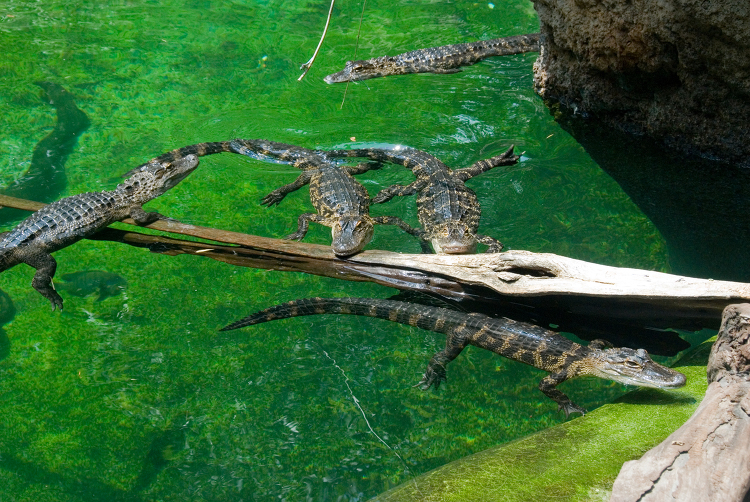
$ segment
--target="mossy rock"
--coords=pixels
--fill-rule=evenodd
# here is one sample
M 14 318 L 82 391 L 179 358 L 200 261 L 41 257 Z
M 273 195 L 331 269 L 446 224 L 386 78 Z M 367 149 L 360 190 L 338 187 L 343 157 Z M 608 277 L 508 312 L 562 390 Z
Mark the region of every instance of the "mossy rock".
M 551 499 L 558 501 L 608 501 L 611 487 L 623 463 L 640 457 L 678 428 L 691 416 L 704 396 L 707 386 L 705 366 L 713 339 L 703 343 L 680 360 L 675 368 L 687 376 L 687 386 L 670 392 L 651 389 L 640 389 L 627 394 L 613 403 L 602 406 L 587 415 L 509 443 L 486 450 L 439 467 L 372 499 L 377 502 L 528 501 Z

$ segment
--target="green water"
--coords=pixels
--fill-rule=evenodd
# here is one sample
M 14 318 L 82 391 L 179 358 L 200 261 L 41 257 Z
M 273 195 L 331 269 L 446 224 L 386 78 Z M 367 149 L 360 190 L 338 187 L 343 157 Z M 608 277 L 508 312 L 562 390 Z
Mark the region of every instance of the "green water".
M 299 297 L 329 295 L 389 297 L 395 289 L 297 274 L 239 268 L 197 257 L 168 257 L 113 243 L 84 241 L 57 253 L 58 275 L 86 270 L 111 271 L 128 280 L 125 292 L 100 302 L 63 293 L 66 311 L 50 313 L 48 303 L 30 287 L 32 269 L 22 265 L 1 274 L 0 283 L 18 309 L 0 344 L 0 501 L 177 500 L 363 500 L 444 463 L 564 421 L 536 387 L 543 373 L 470 347 L 448 369 L 448 386 L 434 393 L 413 389 L 430 357 L 444 342 L 443 336 L 379 320 L 339 316 L 291 319 L 219 335 L 216 329 L 254 310 Z M 66 86 L 92 121 L 66 165 L 69 183 L 65 195 L 113 188 L 120 174 L 165 151 L 192 143 L 241 137 L 267 139 L 320 148 L 401 143 L 430 152 L 457 168 L 500 153 L 513 143 L 523 159 L 516 167 L 491 171 L 468 182 L 484 206 L 480 231 L 498 238 L 511 248 L 554 253 L 601 263 L 668 271 L 667 247 L 659 232 L 619 187 L 554 120 L 532 89 L 533 53 L 490 60 L 453 75 L 414 75 L 350 85 L 342 108 L 345 86 L 327 86 L 321 79 L 353 57 L 361 4 L 341 1 L 319 60 L 301 84 L 297 67 L 313 53 L 328 7 L 327 2 L 205 1 L 27 2 L 10 0 L 0 6 L 0 102 L 1 106 L 0 179 L 5 184 L 24 175 L 35 144 L 53 127 L 55 114 L 32 82 L 46 79 Z M 297 177 L 293 169 L 225 154 L 203 158 L 199 169 L 175 189 L 147 206 L 185 222 L 278 238 L 295 230 L 297 214 L 311 209 L 305 190 L 288 196 L 278 208 L 266 209 L 257 204 L 263 195 Z M 530 2 L 522 0 L 494 3 L 369 0 L 357 56 L 371 57 L 429 46 L 538 31 L 538 20 Z M 585 379 L 565 383 L 562 388 L 580 405 L 592 409 L 625 392 L 623 386 Z M 369 248 L 418 253 L 419 245 L 394 228 L 378 228 Z M 411 173 L 393 166 L 359 177 L 370 192 L 408 179 Z M 417 223 L 413 196 L 373 208 L 373 215 L 394 214 Z M 329 244 L 330 230 L 313 224 L 306 240 Z

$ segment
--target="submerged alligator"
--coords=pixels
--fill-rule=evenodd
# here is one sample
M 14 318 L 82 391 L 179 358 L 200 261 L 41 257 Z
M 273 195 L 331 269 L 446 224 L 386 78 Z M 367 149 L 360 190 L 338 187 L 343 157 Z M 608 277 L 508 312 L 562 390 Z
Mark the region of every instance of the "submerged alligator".
M 60 85 L 52 82 L 39 81 L 34 83 L 44 90 L 43 99 L 58 111 L 54 129 L 34 146 L 30 166 L 25 174 L 5 188 L 0 190 L 0 194 L 19 198 L 36 200 L 44 203 L 54 201 L 64 189 L 67 183 L 67 178 L 64 167 L 68 157 L 73 151 L 78 138 L 90 125 L 87 115 L 76 106 L 74 96 Z M 21 219 L 26 213 L 22 211 L 3 207 L 0 211 L 0 223 L 7 223 Z
M 55 273 L 57 264 L 51 254 L 97 232 L 112 223 L 123 219 L 129 216 L 140 225 L 145 225 L 165 217 L 155 212 L 144 212 L 142 205 L 168 191 L 192 172 L 199 165 L 198 157 L 192 154 L 171 162 L 145 164 L 113 191 L 91 192 L 67 197 L 48 205 L 31 215 L 10 231 L 3 234 L 0 243 L 0 273 L 20 263 L 25 263 L 37 269 L 31 285 L 51 302 L 53 310 L 58 307 L 62 310 L 64 302 L 52 285 L 52 279 Z
M 231 141 L 200 143 L 176 149 L 159 156 L 148 162 L 166 162 L 191 154 L 202 156 L 223 152 L 229 152 L 243 155 L 259 160 L 267 160 L 292 164 L 303 171 L 295 181 L 279 188 L 264 197 L 260 203 L 269 206 L 279 204 L 286 195 L 306 185 L 310 184 L 310 199 L 318 214 L 304 213 L 298 217 L 298 231 L 283 238 L 291 240 L 301 240 L 306 235 L 310 220 L 332 228 L 332 249 L 336 256 L 345 257 L 360 252 L 373 237 L 375 223 L 394 225 L 415 236 L 420 233 L 399 218 L 387 216 L 372 218 L 369 214 L 370 200 L 366 190 L 352 175 L 363 173 L 377 166 L 362 164 L 355 166 L 339 166 L 326 157 L 327 152 L 309 149 L 293 145 L 258 139 L 235 139 Z
M 411 148 L 335 150 L 326 152 L 329 157 L 357 157 L 396 163 L 412 170 L 416 177 L 415 181 L 407 186 L 393 185 L 380 191 L 373 199 L 373 203 L 385 202 L 398 195 L 411 195 L 417 193 L 417 205 L 418 217 L 423 230 L 417 230 L 415 234 L 424 242 L 429 240 L 436 253 L 453 254 L 462 254 L 476 252 L 477 241 L 489 246 L 488 252 L 501 252 L 504 244 L 491 237 L 477 234 L 481 213 L 481 209 L 475 193 L 464 184 L 465 181 L 497 166 L 509 166 L 517 163 L 519 157 L 513 154 L 513 145 L 507 151 L 500 155 L 485 160 L 481 160 L 467 168 L 452 170 L 437 158 L 425 152 Z
M 567 417 L 572 413 L 586 414 L 586 410 L 574 403 L 555 386 L 569 379 L 587 375 L 613 380 L 622 384 L 659 388 L 674 388 L 684 386 L 686 379 L 684 375 L 653 361 L 644 349 L 614 348 L 606 341 L 594 340 L 587 346 L 580 345 L 558 334 L 535 325 L 502 318 L 493 318 L 477 313 L 463 313 L 448 309 L 389 300 L 352 298 L 314 298 L 293 301 L 265 309 L 224 327 L 221 331 L 230 330 L 273 320 L 300 316 L 337 313 L 375 317 L 446 334 L 446 347 L 432 357 L 420 382 L 416 385 L 425 390 L 434 385 L 436 389 L 446 377 L 446 365 L 458 356 L 468 344 L 478 347 L 551 373 L 539 383 L 539 389 L 548 397 L 555 401 Z
M 464 43 L 428 48 L 412 51 L 395 56 L 385 56 L 367 60 L 347 61 L 343 70 L 325 77 L 324 81 L 329 84 L 359 81 L 385 76 L 418 73 L 453 73 L 460 72 L 460 67 L 472 65 L 477 62 L 490 57 L 540 51 L 541 34 L 535 34 L 514 36 L 470 43 Z

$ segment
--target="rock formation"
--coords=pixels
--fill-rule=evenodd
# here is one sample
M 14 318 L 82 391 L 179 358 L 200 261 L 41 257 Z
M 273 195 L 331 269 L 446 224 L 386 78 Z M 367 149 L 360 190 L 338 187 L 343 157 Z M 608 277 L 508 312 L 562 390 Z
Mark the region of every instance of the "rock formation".
M 542 33 L 545 37 L 542 53 L 535 65 L 535 86 L 541 97 L 559 102 L 578 113 L 595 117 L 627 131 L 649 135 L 681 150 L 750 167 L 750 8 L 746 0 L 533 0 L 540 19 Z

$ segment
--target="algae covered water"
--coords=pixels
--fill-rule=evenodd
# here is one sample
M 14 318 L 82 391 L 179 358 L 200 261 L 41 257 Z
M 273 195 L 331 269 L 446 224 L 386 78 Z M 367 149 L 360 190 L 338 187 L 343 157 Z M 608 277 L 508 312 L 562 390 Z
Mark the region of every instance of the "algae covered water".
M 341 316 L 296 318 L 220 334 L 218 328 L 252 311 L 302 296 L 392 296 L 397 290 L 300 274 L 239 268 L 197 257 L 169 257 L 110 242 L 83 241 L 57 253 L 58 276 L 93 277 L 62 292 L 65 312 L 50 313 L 48 303 L 29 286 L 33 270 L 23 264 L 0 275 L 0 287 L 11 297 L 17 313 L 0 334 L 0 500 L 364 500 L 446 462 L 564 421 L 537 387 L 543 372 L 470 348 L 448 367 L 448 385 L 426 393 L 414 388 L 432 354 L 444 344 L 444 336 L 380 320 Z M 430 152 L 453 167 L 464 167 L 515 145 L 522 161 L 510 168 L 498 168 L 469 181 L 483 205 L 480 232 L 498 238 L 511 248 L 555 253 L 598 263 L 669 271 L 664 237 L 623 191 L 556 122 L 532 89 L 533 54 L 491 59 L 452 75 L 415 75 L 368 81 L 347 86 L 327 86 L 321 79 L 354 57 L 361 4 L 338 2 L 330 33 L 310 74 L 298 83 L 299 68 L 315 48 L 329 5 L 323 1 L 149 2 L 10 1 L 0 6 L 0 100 L 1 106 L 0 181 L 6 187 L 27 173 L 34 147 L 55 125 L 55 112 L 33 82 L 53 82 L 66 87 L 91 121 L 66 161 L 67 186 L 61 196 L 114 188 L 123 173 L 162 152 L 193 143 L 241 138 L 262 138 L 316 149 L 398 143 Z M 298 214 L 312 210 L 305 190 L 298 191 L 270 210 L 258 205 L 262 196 L 297 177 L 294 168 L 225 154 L 202 158 L 198 170 L 173 190 L 146 206 L 184 222 L 278 238 L 295 230 Z M 497 3 L 372 0 L 367 3 L 356 57 L 367 58 L 430 46 L 535 32 L 539 24 L 530 2 L 519 0 Z M 624 386 L 586 379 L 568 382 L 562 387 L 578 404 L 591 409 L 624 392 Z M 395 228 L 379 227 L 369 248 L 419 253 L 418 243 Z M 358 177 L 372 194 L 391 184 L 407 182 L 412 174 L 396 165 Z M 417 224 L 413 196 L 374 207 L 373 215 L 396 215 Z M 330 229 L 312 224 L 307 241 L 329 244 Z M 114 284 L 111 294 L 102 294 L 102 284 Z M 48 189 L 40 179 L 38 198 Z

